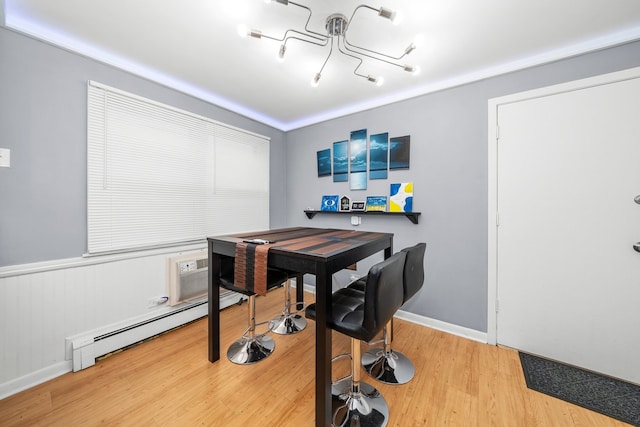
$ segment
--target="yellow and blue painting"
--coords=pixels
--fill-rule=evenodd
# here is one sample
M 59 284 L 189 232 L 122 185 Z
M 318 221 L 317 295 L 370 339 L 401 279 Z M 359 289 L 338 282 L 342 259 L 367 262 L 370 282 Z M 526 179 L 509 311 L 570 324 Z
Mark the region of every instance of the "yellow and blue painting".
M 389 212 L 412 212 L 413 198 L 413 182 L 406 182 L 404 183 L 394 183 L 390 184 Z

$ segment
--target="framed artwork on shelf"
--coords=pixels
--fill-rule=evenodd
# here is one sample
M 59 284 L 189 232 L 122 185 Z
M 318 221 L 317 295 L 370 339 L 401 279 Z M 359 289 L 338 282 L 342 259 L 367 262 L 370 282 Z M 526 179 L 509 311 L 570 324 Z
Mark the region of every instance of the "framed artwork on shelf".
M 344 195 L 340 198 L 339 211 L 343 212 L 347 212 L 350 211 L 351 207 L 351 201 L 349 197 L 345 195 Z
M 339 200 L 339 196 L 337 195 L 323 195 L 322 198 L 321 207 L 321 211 L 338 211 Z
M 394 183 L 390 184 L 389 212 L 412 212 L 413 192 L 413 182 L 407 182 L 405 183 Z
M 365 201 L 353 201 L 351 205 L 351 211 L 356 211 L 364 212 L 365 210 Z
M 365 211 L 370 212 L 385 212 L 387 205 L 387 196 L 367 196 L 366 201 Z

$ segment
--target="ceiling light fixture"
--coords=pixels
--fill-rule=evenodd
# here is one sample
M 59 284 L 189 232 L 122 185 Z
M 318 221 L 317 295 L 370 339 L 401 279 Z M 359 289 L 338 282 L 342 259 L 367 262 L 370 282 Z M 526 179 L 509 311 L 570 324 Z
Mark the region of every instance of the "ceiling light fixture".
M 377 51 L 350 43 L 347 37 L 349 27 L 354 17 L 359 10 L 366 9 L 377 12 L 380 17 L 388 19 L 394 24 L 398 24 L 401 20 L 401 14 L 384 7 L 377 8 L 363 4 L 356 7 L 348 20 L 345 15 L 337 13 L 328 17 L 325 24 L 326 34 L 308 29 L 312 14 L 312 10 L 307 6 L 287 0 L 276 0 L 274 1 L 286 6 L 291 5 L 304 9 L 308 12 L 308 17 L 303 29 L 287 29 L 282 37 L 278 38 L 264 34 L 260 30 L 250 29 L 243 25 L 238 27 L 238 33 L 243 37 L 250 37 L 260 39 L 264 38 L 282 42 L 276 59 L 283 62 L 287 48 L 287 42 L 292 39 L 323 47 L 329 45 L 329 52 L 320 69 L 314 76 L 311 82 L 312 87 L 318 86 L 323 71 L 329 60 L 335 48 L 342 54 L 355 59 L 358 63 L 353 72 L 357 76 L 362 77 L 380 87 L 384 80 L 381 76 L 375 76 L 363 74 L 358 71 L 365 58 L 376 60 L 398 67 L 416 76 L 421 71 L 418 66 L 410 65 L 399 62 L 419 46 L 422 39 L 418 38 L 408 45 L 402 54 L 394 57 Z M 265 0 L 266 3 L 271 3 L 271 0 Z

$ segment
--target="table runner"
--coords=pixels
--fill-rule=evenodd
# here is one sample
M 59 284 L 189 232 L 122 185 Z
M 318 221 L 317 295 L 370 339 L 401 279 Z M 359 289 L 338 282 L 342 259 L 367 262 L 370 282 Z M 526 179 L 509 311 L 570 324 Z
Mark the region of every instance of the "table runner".
M 254 292 L 256 294 L 266 296 L 267 290 L 267 266 L 268 250 L 271 244 L 258 244 L 247 242 L 240 242 L 236 244 L 235 255 L 234 285 L 239 288 Z

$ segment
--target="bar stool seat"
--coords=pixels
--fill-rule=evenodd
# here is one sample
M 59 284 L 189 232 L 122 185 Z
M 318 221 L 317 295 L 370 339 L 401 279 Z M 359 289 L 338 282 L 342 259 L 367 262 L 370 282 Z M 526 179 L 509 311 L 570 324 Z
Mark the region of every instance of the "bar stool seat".
M 236 287 L 234 283 L 234 257 L 222 257 L 221 262 L 220 284 L 225 288 L 248 296 L 248 325 L 241 337 L 232 343 L 227 351 L 227 356 L 230 361 L 234 363 L 243 365 L 255 363 L 269 356 L 275 350 L 275 343 L 273 339 L 266 335 L 269 331 L 262 334 L 256 334 L 256 326 L 263 324 L 268 322 L 256 323 L 255 314 L 255 303 L 256 293 L 243 288 Z M 267 290 L 280 286 L 289 279 L 288 273 L 282 270 L 271 268 L 267 268 Z
M 388 420 L 389 408 L 384 398 L 375 387 L 361 381 L 361 341 L 367 342 L 374 338 L 389 321 L 402 304 L 403 299 L 402 276 L 406 254 L 399 252 L 370 268 L 364 291 L 351 288 L 342 288 L 333 293 L 331 300 L 331 315 L 327 318 L 328 327 L 351 338 L 351 371 L 350 375 L 332 384 L 332 403 L 333 409 L 332 426 L 385 426 Z M 316 304 L 310 304 L 305 311 L 306 317 L 316 320 Z

